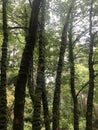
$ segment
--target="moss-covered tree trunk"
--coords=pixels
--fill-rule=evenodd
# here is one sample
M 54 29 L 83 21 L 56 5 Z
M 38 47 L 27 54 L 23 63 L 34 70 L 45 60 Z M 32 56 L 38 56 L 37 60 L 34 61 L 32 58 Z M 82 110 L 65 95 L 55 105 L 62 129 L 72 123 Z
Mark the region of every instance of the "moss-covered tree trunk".
M 0 87 L 0 130 L 7 130 L 7 104 L 6 89 L 6 83 L 7 79 L 6 78 L 7 62 L 7 50 L 8 38 L 7 23 L 7 11 L 6 13 L 7 0 L 2 0 L 2 12 L 3 16 L 2 14 L 3 22 L 2 20 L 3 26 L 3 37 L 2 50 L 1 65 L 1 78 L 0 82 L 1 80 Z
M 41 100 L 43 104 L 44 117 L 45 127 L 46 130 L 50 130 L 49 115 L 48 105 L 46 93 L 45 86 L 45 47 L 44 34 L 45 18 L 45 10 L 46 0 L 43 0 L 41 10 L 41 17 L 40 21 L 39 34 L 39 60 L 38 65 L 37 80 L 37 84 L 35 92 L 34 103 L 34 107 L 33 120 L 32 125 L 33 123 L 32 129 L 35 130 L 40 130 L 41 128 L 41 117 L 40 119 L 41 113 Z
M 71 3 L 71 4 L 68 11 L 66 21 L 62 32 L 61 43 L 60 51 L 58 64 L 56 77 L 55 88 L 54 92 L 53 107 L 53 125 L 52 129 L 55 130 L 59 130 L 59 115 L 60 117 L 59 113 L 60 107 L 59 109 L 60 99 L 60 94 L 61 88 L 60 90 L 61 82 L 61 75 L 63 66 L 64 58 L 65 51 L 66 47 L 67 38 L 68 24 L 69 20 L 73 5 L 73 3 Z
M 75 74 L 74 59 L 74 55 L 73 51 L 74 47 L 72 39 L 72 20 L 73 18 L 72 17 L 74 16 L 70 15 L 72 16 L 70 21 L 71 23 L 70 22 L 69 35 L 69 55 L 70 69 L 70 81 L 71 93 L 73 101 L 74 107 L 73 108 L 74 122 L 74 130 L 79 130 L 79 122 L 78 107 L 78 101 L 75 90 Z
M 41 5 L 42 0 L 34 0 L 32 4 L 31 19 L 30 17 L 29 31 L 26 44 L 23 52 L 20 68 L 17 80 L 15 91 L 15 102 L 14 111 L 14 115 L 13 130 L 23 130 L 24 128 L 23 118 L 24 116 L 24 111 L 25 95 L 25 88 L 27 80 L 28 74 L 29 69 L 31 60 L 32 58 L 34 48 L 36 41 L 37 28 L 38 24 L 38 16 L 40 8 L 40 3 Z
M 30 96 L 30 97 L 32 101 L 32 106 L 34 102 L 34 89 L 35 91 L 34 87 L 35 89 L 34 85 L 35 87 L 34 83 L 33 70 L 33 57 L 30 64 L 30 65 L 28 77 L 28 84 L 27 84 Z
M 48 103 L 47 99 L 46 90 L 44 86 L 42 89 L 42 100 L 43 104 L 44 118 L 45 128 L 46 130 L 50 130 L 50 119 L 49 114 Z
M 92 19 L 93 15 L 92 17 L 93 5 L 93 0 L 91 0 L 90 16 L 89 21 L 90 21 L 89 32 L 90 37 L 89 50 L 89 58 L 88 62 L 89 70 L 89 88 L 88 92 L 87 105 L 86 120 L 86 130 L 92 130 L 93 129 L 92 126 L 92 116 L 93 106 L 93 102 L 94 88 L 94 71 L 93 64 L 94 66 L 93 58 L 93 54 L 94 40 L 94 34 L 92 32 Z

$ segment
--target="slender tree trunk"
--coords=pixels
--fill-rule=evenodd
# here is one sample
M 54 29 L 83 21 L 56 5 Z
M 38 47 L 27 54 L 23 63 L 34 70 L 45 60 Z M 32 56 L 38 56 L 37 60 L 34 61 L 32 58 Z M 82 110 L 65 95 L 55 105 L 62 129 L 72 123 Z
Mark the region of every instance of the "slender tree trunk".
M 71 92 L 73 100 L 74 108 L 74 114 L 73 112 L 74 118 L 74 130 L 79 130 L 79 122 L 78 107 L 78 101 L 75 91 L 75 72 L 74 63 L 74 59 L 73 48 L 74 48 L 72 40 L 72 19 L 71 17 L 71 21 L 69 33 L 69 55 L 70 69 L 70 82 Z
M 35 88 L 34 90 L 34 84 L 33 71 L 33 57 L 30 64 L 30 65 L 28 77 L 28 84 L 27 84 L 30 96 L 30 97 L 32 101 L 32 106 L 34 103 L 34 92 Z
M 93 129 L 92 126 L 92 116 L 93 106 L 93 102 L 94 88 L 94 71 L 93 64 L 94 66 L 93 59 L 93 53 L 94 39 L 94 35 L 92 33 L 92 16 L 93 4 L 93 0 L 91 0 L 90 16 L 90 24 L 89 31 L 90 37 L 89 52 L 89 59 L 88 63 L 89 67 L 89 88 L 88 92 L 87 105 L 86 120 L 86 130 L 92 130 Z
M 45 10 L 46 0 L 44 0 L 42 4 L 41 15 L 40 29 L 39 36 L 39 60 L 38 67 L 37 80 L 37 84 L 35 92 L 34 105 L 33 121 L 33 130 L 40 130 L 41 128 L 41 118 L 40 120 L 41 112 L 41 100 L 42 98 L 43 106 L 44 114 L 45 128 L 46 130 L 50 130 L 49 115 L 48 105 L 46 93 L 45 86 L 45 48 L 44 35 L 43 37 L 44 33 L 45 15 Z
M 7 0 L 3 0 L 2 3 L 3 1 L 2 6 L 2 11 L 3 17 L 2 15 L 3 21 L 2 20 L 3 26 L 3 37 L 2 50 L 1 65 L 1 76 L 0 91 L 0 130 L 7 130 L 7 101 L 6 97 L 7 99 L 6 94 L 6 76 L 7 62 L 7 51 L 8 37 L 7 22 L 7 11 L 6 13 Z
M 60 90 L 61 82 L 61 76 L 63 65 L 64 57 L 66 46 L 67 38 L 67 34 L 68 24 L 69 20 L 73 5 L 73 4 L 72 2 L 69 8 L 65 24 L 62 32 L 61 43 L 60 51 L 58 64 L 56 78 L 55 89 L 54 93 L 53 106 L 53 128 L 51 129 L 55 130 L 59 130 L 59 118 L 60 114 L 59 116 L 59 110 L 60 98 L 60 94 L 61 88 Z
M 42 48 L 42 53 L 43 51 L 42 56 L 42 61 L 44 68 L 43 75 L 43 79 L 42 94 L 42 101 L 43 105 L 44 117 L 45 128 L 46 130 L 50 130 L 50 122 L 49 113 L 48 104 L 46 92 L 45 83 L 45 46 L 44 33 L 45 29 L 44 31 L 45 23 L 45 19 L 46 9 L 45 11 L 46 7 L 46 0 L 44 0 L 43 3 L 42 9 L 41 12 L 42 18 L 41 16 L 41 21 L 40 26 L 41 24 L 40 29 L 40 33 L 39 40 L 40 38 L 39 43 L 41 47 L 39 48 Z
M 45 129 L 48 130 L 50 130 L 50 120 L 49 113 L 48 104 L 46 92 L 45 87 L 43 87 L 42 90 L 42 100 L 43 104 L 44 116 Z
M 17 80 L 15 91 L 15 102 L 14 111 L 14 115 L 13 130 L 23 130 L 24 128 L 23 120 L 24 112 L 25 95 L 25 88 L 27 80 L 28 71 L 29 71 L 30 64 L 32 57 L 34 48 L 36 41 L 37 28 L 38 22 L 38 16 L 40 8 L 40 3 L 41 5 L 42 0 L 34 0 L 32 6 L 31 16 L 30 21 L 29 28 L 29 32 L 26 44 L 24 50 L 22 57 L 20 68 Z
M 28 75 L 28 79 L 27 86 L 29 91 L 30 97 L 32 101 L 32 106 L 34 102 L 34 83 L 33 70 L 33 58 L 34 52 L 33 50 L 32 57 L 30 64 Z M 25 17 L 25 27 L 28 28 L 28 13 L 26 9 L 26 7 L 24 7 Z M 27 41 L 28 35 L 28 30 L 27 29 L 23 30 L 25 31 L 25 43 Z M 32 5 L 30 2 L 30 7 Z

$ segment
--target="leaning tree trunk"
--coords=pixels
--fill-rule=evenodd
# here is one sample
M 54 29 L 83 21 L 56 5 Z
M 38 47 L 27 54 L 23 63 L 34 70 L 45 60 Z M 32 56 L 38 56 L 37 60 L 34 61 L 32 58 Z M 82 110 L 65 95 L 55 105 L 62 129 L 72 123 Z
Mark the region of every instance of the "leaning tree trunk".
M 89 31 L 90 37 L 89 52 L 89 59 L 88 63 L 89 67 L 89 88 L 88 92 L 87 105 L 86 120 L 86 130 L 92 130 L 93 129 L 92 126 L 92 116 L 93 106 L 93 102 L 94 88 L 94 72 L 93 63 L 94 65 L 93 60 L 93 53 L 94 39 L 94 34 L 92 34 L 92 18 L 93 4 L 93 0 L 91 0 L 90 16 L 90 24 Z
M 59 130 L 59 111 L 60 97 L 60 93 L 61 89 L 60 91 L 61 81 L 61 76 L 63 65 L 64 57 L 66 46 L 67 39 L 66 41 L 67 37 L 67 33 L 68 25 L 69 20 L 73 5 L 73 3 L 71 3 L 67 16 L 65 24 L 62 32 L 61 43 L 60 51 L 58 64 L 56 78 L 55 89 L 54 93 L 53 106 L 53 128 L 51 129 L 55 130 Z
M 33 106 L 34 98 L 34 82 L 33 69 L 33 58 L 34 52 L 33 50 L 32 57 L 30 64 L 28 75 L 27 88 L 28 86 L 29 93 L 32 103 Z M 24 20 L 25 24 L 25 28 L 24 30 L 25 36 L 25 43 L 27 41 L 28 35 L 28 29 L 27 31 L 28 25 L 28 13 L 26 7 L 24 7 L 25 21 Z M 30 5 L 31 7 L 31 2 Z
M 33 50 L 32 57 L 30 64 L 28 75 L 27 87 L 28 87 L 30 97 L 32 102 L 32 106 L 33 106 L 34 100 L 34 82 L 33 69 L 33 58 L 34 52 Z M 28 13 L 26 7 L 24 7 L 25 17 L 25 27 L 27 28 L 24 29 L 25 35 L 25 41 L 26 43 L 28 36 L 27 38 L 28 34 L 28 29 L 27 31 L 28 25 Z M 31 7 L 31 2 L 30 5 Z
M 28 71 L 29 71 L 30 64 L 32 57 L 34 48 L 36 41 L 37 28 L 38 22 L 38 16 L 40 8 L 40 3 L 41 5 L 42 0 L 34 0 L 32 4 L 32 8 L 30 21 L 29 28 L 29 32 L 25 48 L 24 47 L 24 51 L 22 57 L 20 68 L 17 80 L 15 91 L 15 102 L 14 111 L 14 115 L 13 130 L 23 130 L 24 128 L 23 120 L 24 112 L 25 95 L 25 88 L 27 80 Z
M 69 55 L 70 69 L 70 81 L 71 93 L 73 101 L 74 106 L 73 110 L 74 109 L 73 113 L 74 112 L 73 114 L 74 116 L 74 130 L 79 130 L 79 122 L 78 107 L 78 101 L 75 90 L 75 71 L 74 62 L 74 58 L 73 49 L 74 47 L 72 39 L 72 17 L 71 20 L 69 32 Z
M 45 47 L 44 32 L 45 20 L 45 16 L 46 12 L 45 14 L 46 10 L 45 11 L 46 7 L 46 0 L 44 0 L 43 3 L 41 14 L 42 14 L 40 28 L 39 43 L 41 47 L 40 47 L 42 50 L 42 62 L 44 67 L 43 74 L 43 79 L 42 94 L 42 101 L 43 105 L 44 117 L 45 128 L 46 130 L 50 130 L 50 120 L 49 115 L 48 102 L 46 93 L 45 82 Z
M 0 87 L 0 130 L 7 130 L 7 101 L 6 97 L 7 99 L 6 94 L 6 76 L 7 62 L 7 48 L 8 38 L 7 23 L 7 14 L 6 10 L 7 0 L 3 0 L 2 7 L 3 11 L 2 9 L 3 18 L 2 16 L 3 20 L 3 39 L 2 50 L 1 65 L 1 78 L 0 82 L 1 80 Z
M 39 36 L 39 60 L 38 65 L 37 80 L 37 84 L 35 92 L 34 103 L 34 109 L 32 127 L 33 130 L 40 130 L 41 128 L 41 116 L 40 118 L 41 114 L 41 99 L 43 103 L 44 118 L 45 126 L 45 128 L 46 130 L 50 130 L 49 115 L 49 113 L 47 99 L 45 87 L 45 45 L 44 38 L 43 34 L 44 36 L 44 32 L 45 16 L 45 6 L 46 0 L 44 0 L 42 4 L 41 15 L 40 29 Z

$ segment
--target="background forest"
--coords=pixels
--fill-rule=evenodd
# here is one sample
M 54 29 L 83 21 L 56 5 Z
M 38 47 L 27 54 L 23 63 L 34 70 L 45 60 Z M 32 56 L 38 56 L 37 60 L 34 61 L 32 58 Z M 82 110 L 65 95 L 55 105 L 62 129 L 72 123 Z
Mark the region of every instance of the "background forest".
M 0 76 L 0 130 L 98 130 L 98 1 L 96 0 L 0 0 L 0 69 L 1 67 Z

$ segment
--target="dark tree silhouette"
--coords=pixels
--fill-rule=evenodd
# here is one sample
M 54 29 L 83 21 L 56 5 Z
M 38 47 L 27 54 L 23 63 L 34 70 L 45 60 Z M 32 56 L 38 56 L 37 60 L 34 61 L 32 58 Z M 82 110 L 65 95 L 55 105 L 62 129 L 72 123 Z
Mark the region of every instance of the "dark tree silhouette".
M 44 117 L 45 127 L 46 130 L 50 130 L 49 115 L 48 105 L 46 93 L 45 86 L 45 45 L 44 34 L 45 18 L 45 12 L 46 0 L 44 0 L 42 3 L 41 12 L 41 16 L 39 30 L 39 59 L 38 63 L 37 78 L 37 85 L 35 90 L 34 105 L 33 121 L 32 123 L 33 125 L 32 130 L 40 130 L 41 128 L 41 117 L 40 119 L 41 113 L 41 100 L 43 104 Z
M 58 64 L 56 77 L 55 88 L 54 94 L 53 105 L 53 128 L 51 129 L 55 130 L 59 130 L 59 116 L 60 118 L 59 111 L 60 98 L 60 94 L 61 88 L 60 90 L 61 82 L 61 77 L 63 65 L 64 57 L 66 46 L 67 38 L 68 24 L 70 17 L 70 16 L 72 9 L 74 1 L 75 0 L 73 0 L 69 8 L 67 15 L 65 24 L 62 32 L 61 43 L 60 51 Z
M 7 22 L 7 13 L 6 8 L 7 4 L 7 0 L 3 0 L 2 3 L 2 14 L 3 22 L 2 20 L 3 26 L 3 37 L 2 50 L 1 65 L 1 72 L 0 87 L 0 129 L 3 130 L 7 130 L 7 106 L 6 91 L 6 80 L 7 82 L 6 77 L 7 61 L 7 51 L 8 37 Z
M 93 58 L 93 54 L 94 40 L 94 34 L 92 32 L 92 25 L 93 27 L 92 23 L 93 25 L 92 21 L 93 13 L 92 14 L 93 10 L 93 0 L 91 0 L 90 10 L 89 19 L 89 24 L 90 22 L 89 27 L 89 33 L 90 37 L 89 50 L 89 58 L 88 62 L 89 70 L 89 88 L 88 92 L 87 105 L 86 120 L 86 130 L 92 130 L 93 129 L 92 126 L 92 116 L 93 106 L 93 102 L 94 88 L 94 76 L 95 78 L 94 73 L 94 68 L 93 67 L 94 63 Z
M 70 23 L 69 34 L 69 57 L 70 71 L 70 81 L 71 93 L 73 101 L 73 105 L 74 105 L 73 109 L 74 121 L 74 130 L 79 130 L 79 118 L 78 105 L 78 101 L 77 96 L 75 90 L 75 74 L 74 59 L 74 54 L 73 49 L 74 51 L 74 46 L 72 38 L 73 33 L 72 35 L 72 27 L 73 15 L 71 15 Z
M 38 16 L 40 8 L 40 7 L 42 0 L 34 0 L 32 4 L 31 19 L 30 17 L 29 31 L 26 44 L 23 52 L 20 68 L 17 80 L 15 91 L 15 102 L 14 111 L 14 115 L 13 130 L 23 130 L 24 128 L 23 120 L 24 112 L 25 95 L 25 88 L 27 80 L 29 68 L 30 66 L 30 62 L 32 61 L 32 57 L 34 48 L 36 41 L 37 28 L 38 24 Z

